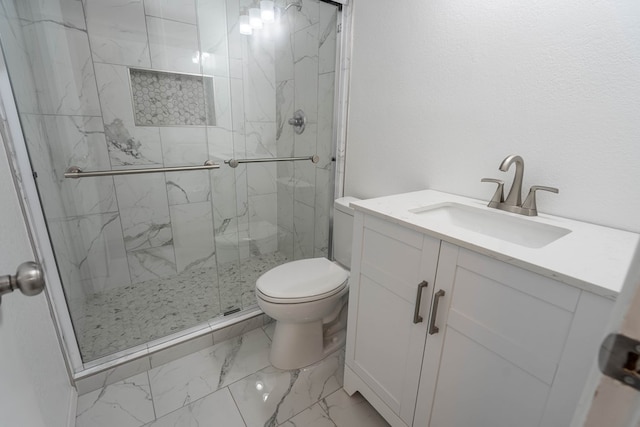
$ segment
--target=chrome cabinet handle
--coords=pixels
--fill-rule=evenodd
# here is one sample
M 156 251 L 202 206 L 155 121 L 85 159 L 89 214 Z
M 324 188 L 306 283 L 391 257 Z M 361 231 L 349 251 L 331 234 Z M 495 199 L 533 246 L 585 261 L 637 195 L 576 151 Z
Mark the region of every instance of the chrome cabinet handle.
M 30 261 L 21 264 L 18 268 L 16 273 L 14 276 L 8 275 L 4 276 L 0 276 L 0 304 L 1 302 L 1 296 L 6 293 L 12 292 L 17 289 L 20 289 L 23 294 L 29 296 L 33 296 L 39 294 L 45 287 L 44 275 L 42 270 L 40 264 Z
M 430 320 L 428 333 L 431 335 L 435 334 L 439 332 L 439 328 L 435 324 L 440 297 L 445 296 L 445 291 L 441 289 L 435 293 L 434 298 L 433 307 Z
M 422 293 L 423 289 L 427 287 L 429 282 L 423 281 L 419 284 L 418 284 L 416 300 L 414 314 L 413 323 L 416 324 L 422 322 L 423 320 L 422 316 L 419 315 L 421 301 Z

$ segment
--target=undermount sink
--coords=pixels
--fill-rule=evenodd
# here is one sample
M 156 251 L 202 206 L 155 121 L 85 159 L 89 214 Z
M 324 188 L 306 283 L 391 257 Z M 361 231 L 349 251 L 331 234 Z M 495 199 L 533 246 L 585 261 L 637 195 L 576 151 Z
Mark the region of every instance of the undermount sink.
M 478 208 L 458 203 L 448 202 L 409 210 L 410 212 L 444 226 L 454 226 L 512 243 L 531 248 L 541 248 L 572 232 L 568 229 L 513 216 L 502 212 Z

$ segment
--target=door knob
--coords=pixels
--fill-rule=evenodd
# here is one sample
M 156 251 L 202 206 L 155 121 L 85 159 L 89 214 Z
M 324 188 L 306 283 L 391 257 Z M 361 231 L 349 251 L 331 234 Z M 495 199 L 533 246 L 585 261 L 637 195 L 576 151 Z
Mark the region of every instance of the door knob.
M 24 295 L 33 296 L 41 293 L 45 286 L 44 275 L 41 267 L 39 263 L 31 261 L 20 264 L 14 276 L 8 275 L 4 276 L 0 276 L 0 304 L 1 302 L 1 295 L 12 292 L 18 288 Z

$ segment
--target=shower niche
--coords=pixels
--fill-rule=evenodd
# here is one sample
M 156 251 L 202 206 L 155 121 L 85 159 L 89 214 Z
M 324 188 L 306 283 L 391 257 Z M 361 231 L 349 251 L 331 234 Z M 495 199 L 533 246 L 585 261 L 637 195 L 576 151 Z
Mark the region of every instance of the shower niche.
M 136 126 L 215 126 L 213 76 L 195 75 L 129 68 L 129 72 L 134 116 Z

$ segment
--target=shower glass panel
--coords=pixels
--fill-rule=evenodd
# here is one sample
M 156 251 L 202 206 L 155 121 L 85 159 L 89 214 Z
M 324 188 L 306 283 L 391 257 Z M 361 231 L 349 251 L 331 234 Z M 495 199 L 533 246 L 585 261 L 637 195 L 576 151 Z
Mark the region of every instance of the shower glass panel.
M 337 7 L 315 0 L 303 0 L 301 10 L 276 1 L 275 20 L 247 35 L 240 34 L 239 18 L 259 3 L 245 0 L 0 0 L 0 36 L 31 162 L 74 329 L 84 363 L 185 330 L 255 306 L 254 282 L 261 273 L 286 261 L 328 255 L 329 212 L 333 198 L 333 118 L 336 47 Z M 220 169 L 71 179 L 63 177 L 66 169 L 74 165 L 85 171 L 154 168 L 201 165 L 208 159 L 220 164 Z M 241 163 L 236 169 L 225 164 L 224 160 L 305 156 L 319 155 L 320 161 Z M 299 108 L 308 116 L 305 131 L 298 135 L 287 122 Z

